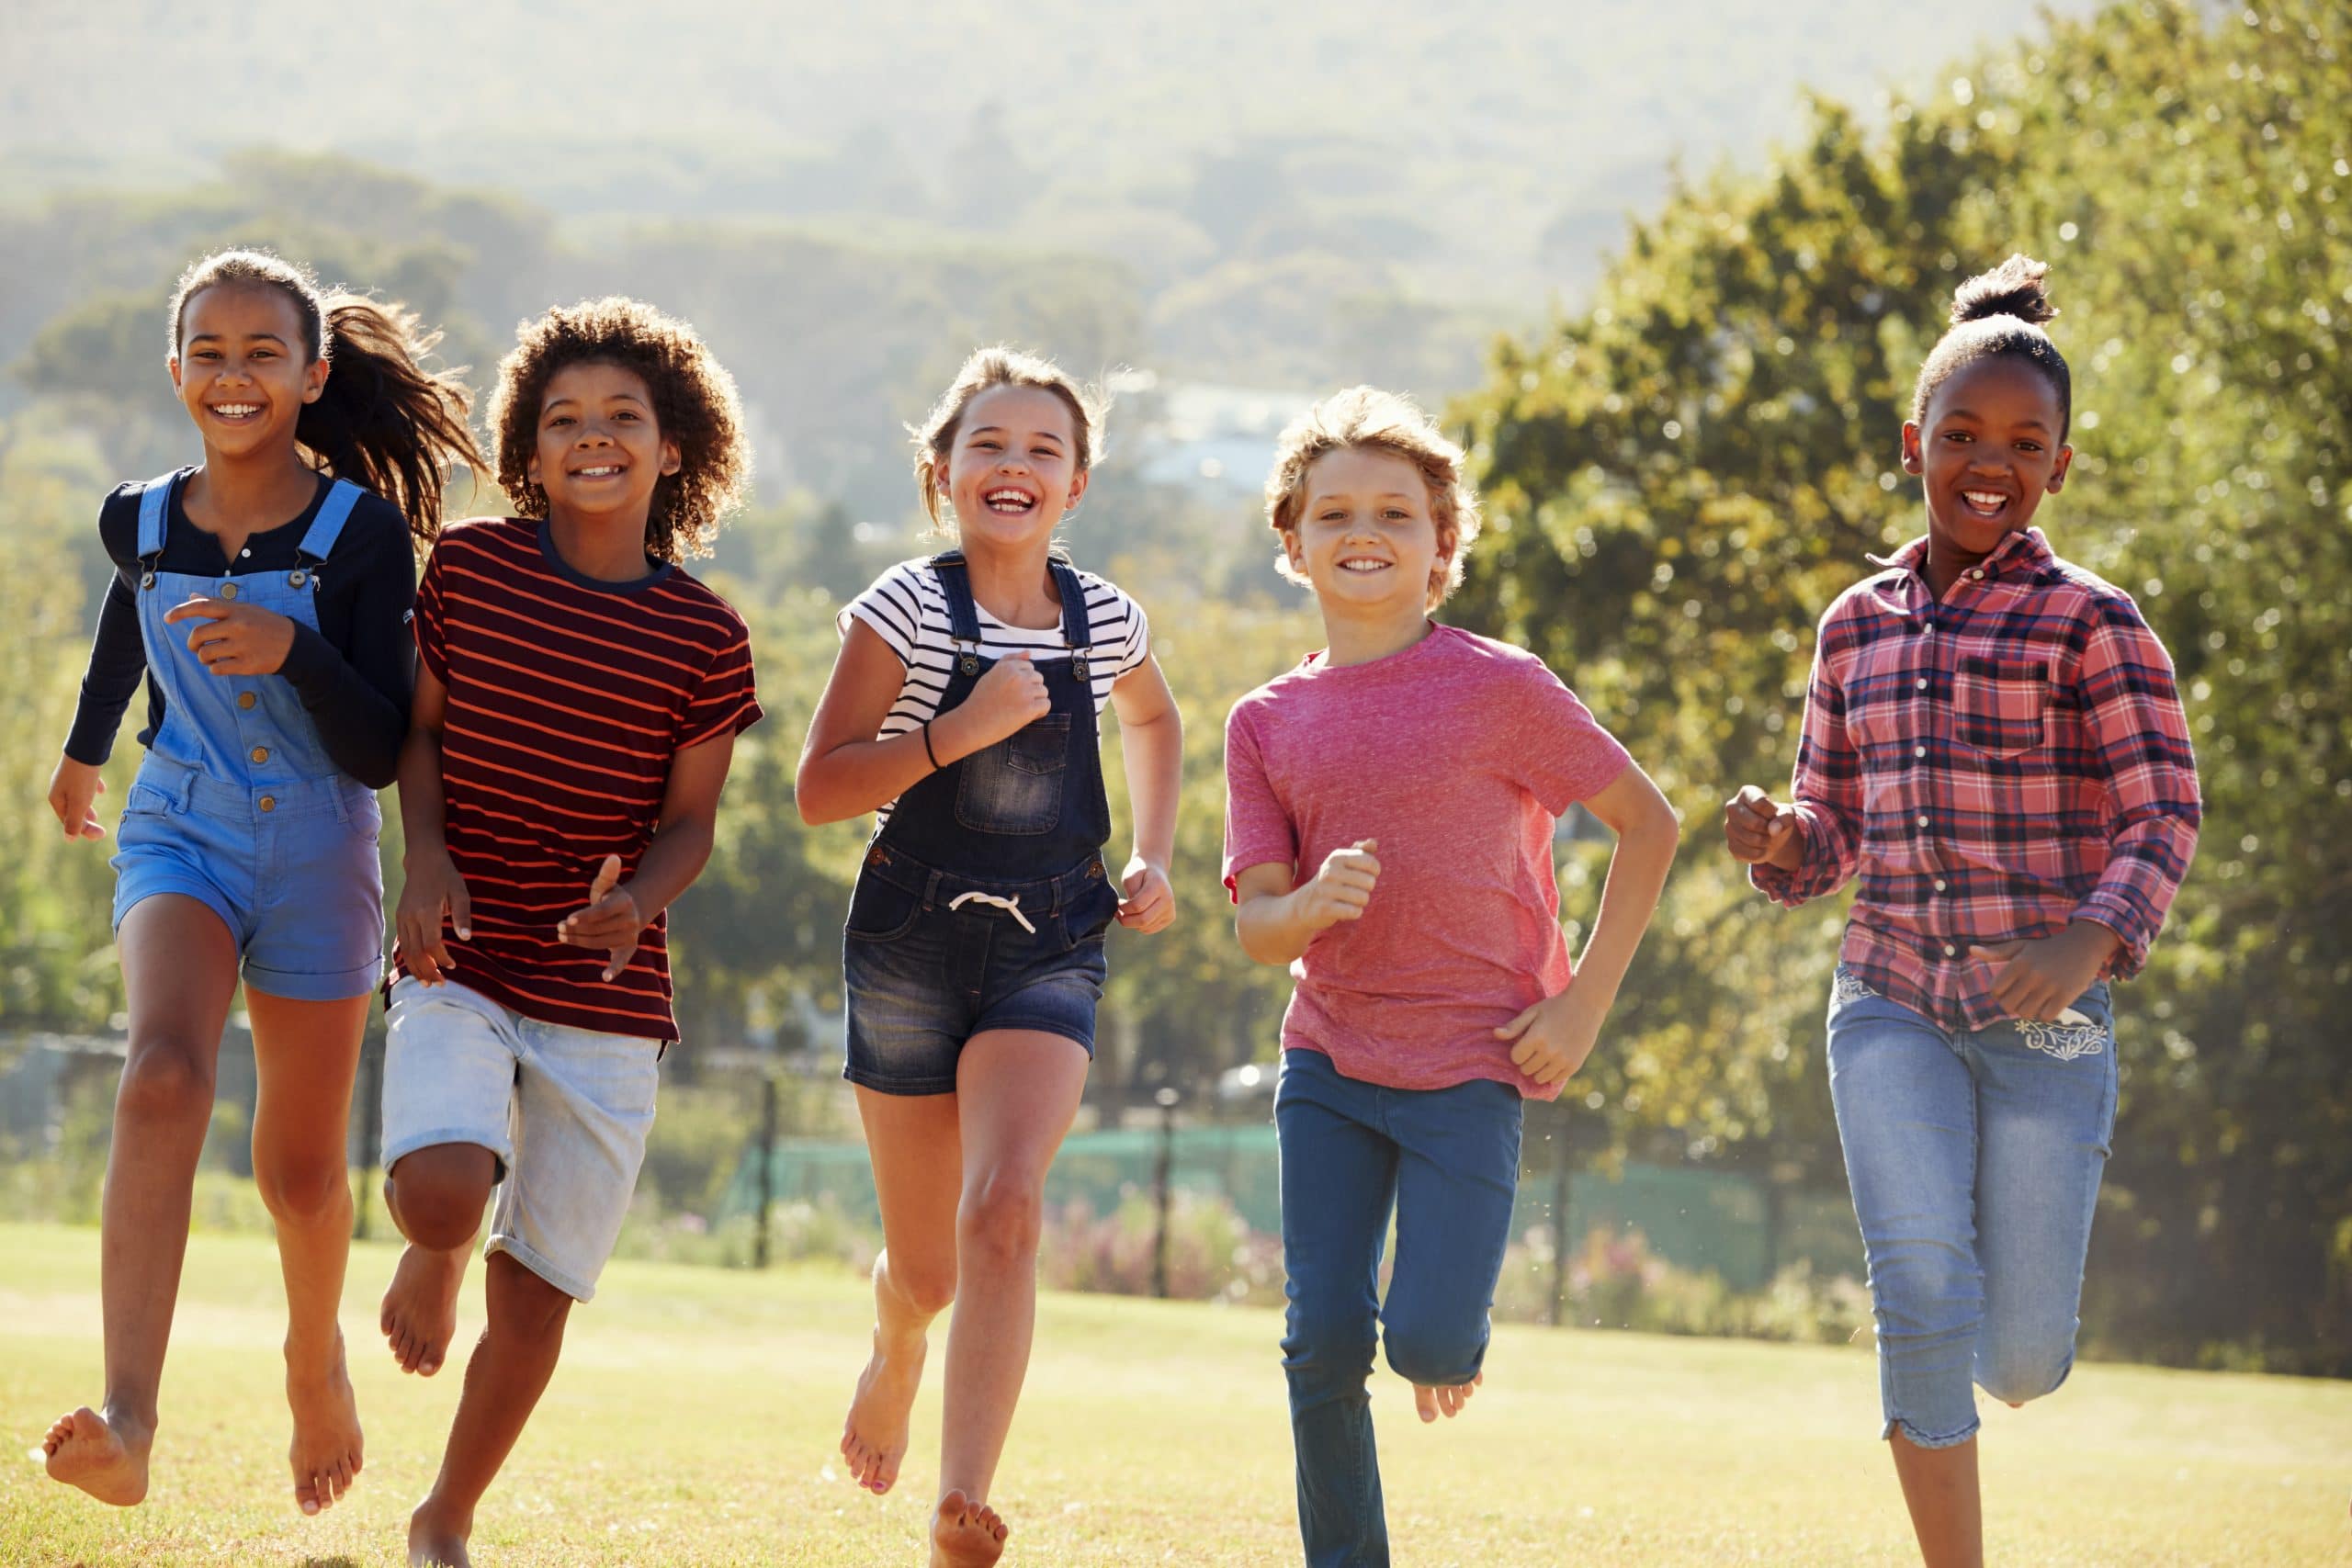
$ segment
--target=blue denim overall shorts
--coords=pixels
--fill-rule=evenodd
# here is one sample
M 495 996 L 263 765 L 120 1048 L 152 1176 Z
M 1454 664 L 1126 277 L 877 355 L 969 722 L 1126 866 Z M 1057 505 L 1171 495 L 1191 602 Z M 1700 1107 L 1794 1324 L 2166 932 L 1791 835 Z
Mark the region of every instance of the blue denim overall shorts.
M 848 1080 L 872 1089 L 906 1096 L 954 1093 L 957 1058 L 969 1037 L 990 1030 L 1017 1029 L 1059 1034 L 1093 1052 L 1094 1014 L 1106 972 L 1102 941 L 1120 900 L 1100 854 L 1111 828 L 1102 773 L 1085 596 L 1075 571 L 1058 558 L 1049 562 L 1062 607 L 1062 633 L 1070 656 L 1037 659 L 1050 710 L 1006 739 L 937 770 L 906 790 L 867 850 L 854 890 L 843 940 Z M 945 592 L 957 651 L 938 709 L 943 715 L 963 702 L 992 661 L 979 654 L 980 632 L 963 556 L 951 549 L 929 562 Z
M 127 796 L 112 865 L 118 875 L 112 919 L 117 930 L 134 905 L 159 893 L 193 897 L 219 916 L 241 946 L 243 979 L 254 990 L 296 1000 L 335 1000 L 365 996 L 376 987 L 382 968 L 383 900 L 378 841 L 382 816 L 373 791 L 335 768 L 291 684 L 280 675 L 225 676 L 210 673 L 187 645 L 191 623 L 164 624 L 164 613 L 193 596 L 216 597 L 256 604 L 316 630 L 319 576 L 362 491 L 347 480 L 333 484 L 299 547 L 301 563 L 290 571 L 214 577 L 157 571 L 169 520 L 173 476 L 150 481 L 141 493 L 137 547 L 142 567 L 137 600 L 149 671 L 165 698 L 165 714 Z

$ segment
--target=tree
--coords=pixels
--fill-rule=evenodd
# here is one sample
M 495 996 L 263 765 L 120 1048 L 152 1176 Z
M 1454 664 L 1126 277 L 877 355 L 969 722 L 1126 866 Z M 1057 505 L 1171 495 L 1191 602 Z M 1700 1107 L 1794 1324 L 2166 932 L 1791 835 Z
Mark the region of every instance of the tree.
M 2223 1340 L 2266 1347 L 2278 1365 L 2345 1370 L 2352 1255 L 2352 1095 L 2341 1065 L 2340 1021 L 2352 1003 L 2352 852 L 2337 828 L 2352 784 L 2344 649 L 2352 644 L 2352 458 L 2343 422 L 2352 400 L 2352 143 L 2342 125 L 2347 7 L 2294 0 L 2212 19 L 2189 6 L 2122 4 L 1953 68 L 1934 97 L 1890 102 L 1880 133 L 1836 103 L 1814 102 L 1808 135 L 1765 170 L 1685 182 L 1631 234 L 1587 311 L 1497 350 L 1489 385 L 1457 410 L 1473 438 L 1493 518 L 1468 584 L 1471 618 L 1542 651 L 1624 738 L 1684 812 L 1690 843 L 1620 1012 L 1624 1047 L 1587 1070 L 1620 1139 L 1670 1127 L 1702 1148 L 1768 1137 L 1822 1174 L 1835 1168 L 1817 1025 L 1841 909 L 1783 915 L 1749 892 L 1719 847 L 1718 805 L 1738 784 L 1786 779 L 1816 617 L 1866 559 L 1922 529 L 1895 458 L 1910 384 L 1955 283 L 2018 249 L 2052 260 L 2059 340 L 2076 367 L 2075 482 L 2042 516 L 2061 551 L 2133 592 L 2176 658 L 2199 749 L 2208 814 L 2201 852 L 2147 976 L 2124 996 L 2124 1102 L 2088 1296 L 2096 1332 L 2172 1359 L 2214 1355 Z

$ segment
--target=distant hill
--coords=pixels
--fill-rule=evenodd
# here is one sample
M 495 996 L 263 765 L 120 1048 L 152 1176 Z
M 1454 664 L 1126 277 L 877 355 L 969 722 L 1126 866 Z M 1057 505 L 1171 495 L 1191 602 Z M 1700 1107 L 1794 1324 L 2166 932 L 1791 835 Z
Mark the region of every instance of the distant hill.
M 1514 317 L 1588 278 L 1627 210 L 1657 196 L 1673 157 L 1747 156 L 1792 123 L 1801 85 L 1857 101 L 2032 23 L 2035 0 L 1987 0 L 1908 26 L 1868 0 L 1611 0 L 1450 6 L 1391 0 L 1269 7 L 1257 0 L 1141 0 L 1108 7 L 1080 0 L 870 0 L 850 6 L 730 1 L 665 7 L 412 0 L 378 7 L 321 7 L 311 0 L 254 0 L 223 13 L 160 0 L 30 0 L 0 58 L 0 152 L 10 190 L 77 184 L 128 160 L 153 173 L 201 170 L 219 152 L 255 144 L 338 150 L 435 179 L 509 189 L 560 214 L 677 217 L 883 215 L 1113 255 L 1156 282 L 1199 282 L 1211 300 L 1254 287 L 1254 269 L 1297 254 L 1359 261 L 1350 293 L 1392 289 L 1433 305 L 1509 306 Z

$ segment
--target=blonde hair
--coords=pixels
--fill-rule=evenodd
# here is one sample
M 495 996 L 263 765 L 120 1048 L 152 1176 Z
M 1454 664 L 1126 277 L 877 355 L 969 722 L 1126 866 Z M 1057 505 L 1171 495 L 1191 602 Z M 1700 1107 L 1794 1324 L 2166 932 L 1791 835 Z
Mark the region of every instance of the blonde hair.
M 1464 473 L 1464 454 L 1410 398 L 1368 386 L 1355 386 L 1318 401 L 1281 433 L 1275 464 L 1264 490 L 1269 525 L 1287 542 L 1295 536 L 1306 503 L 1308 474 L 1317 459 L 1340 450 L 1363 450 L 1398 457 L 1413 465 L 1425 482 L 1441 558 L 1431 573 L 1425 598 L 1426 608 L 1436 610 L 1461 582 L 1466 558 L 1481 528 L 1478 496 Z M 1291 566 L 1286 549 L 1277 554 L 1276 569 L 1284 578 L 1306 586 L 1307 579 Z
M 915 448 L 913 466 L 920 498 L 935 531 L 951 536 L 955 533 L 953 512 L 939 486 L 938 468 L 949 457 L 969 401 L 984 391 L 1005 385 L 1046 390 L 1059 399 L 1070 412 L 1075 446 L 1075 472 L 1087 474 L 1099 450 L 1100 429 L 1108 403 L 1100 393 L 1082 385 L 1050 360 L 1001 344 L 974 350 L 921 426 L 908 427 Z

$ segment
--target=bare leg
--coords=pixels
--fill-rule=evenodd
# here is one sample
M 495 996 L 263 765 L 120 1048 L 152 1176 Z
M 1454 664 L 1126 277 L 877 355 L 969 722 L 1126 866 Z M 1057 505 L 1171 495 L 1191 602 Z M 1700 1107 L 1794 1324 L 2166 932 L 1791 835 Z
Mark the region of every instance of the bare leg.
M 337 1320 L 347 1264 L 353 1210 L 346 1156 L 351 1092 L 371 996 L 325 1002 L 296 1001 L 247 988 L 246 998 L 255 1049 L 259 1092 L 253 1135 L 254 1166 L 259 1192 L 273 1217 L 288 1300 L 287 1385 L 294 1428 L 290 1453 L 296 1501 L 305 1514 L 314 1514 L 336 1502 L 362 1467 L 362 1436 Z
M 860 1087 L 856 1092 L 880 1202 L 886 1245 L 873 1270 L 876 1312 L 872 1357 L 860 1376 L 845 1424 L 840 1449 L 858 1483 L 879 1495 L 894 1485 L 908 1445 L 909 1418 L 926 1356 L 928 1325 L 954 1298 L 956 1271 L 956 1213 L 962 1181 L 957 1099 L 953 1095 L 912 1097 L 884 1094 Z
M 411 1565 L 439 1564 L 465 1568 L 475 1508 L 507 1457 L 548 1383 L 559 1358 L 571 1299 L 502 1251 L 490 1258 L 486 1269 L 487 1327 L 467 1368 L 464 1390 L 434 1489 L 411 1516 L 409 1550 Z
M 1982 1520 L 1976 1438 L 1941 1449 L 1923 1449 L 1913 1444 L 1897 1429 L 1889 1442 L 1926 1568 L 1983 1568 Z
M 1003 1526 L 984 1506 L 1026 1371 L 1034 1333 L 1036 1259 L 1046 1169 L 1075 1116 L 1090 1060 L 1081 1046 L 1068 1038 L 1037 1032 L 992 1030 L 968 1041 L 958 1061 L 958 1096 L 963 1153 L 963 1190 L 957 1226 L 958 1289 L 948 1340 L 941 1471 L 942 1507 L 933 1523 L 933 1568 L 968 1568 L 994 1562 L 1003 1548 Z
M 379 1325 L 402 1370 L 429 1377 L 440 1369 L 454 1336 L 457 1296 L 496 1177 L 496 1156 L 488 1149 L 470 1144 L 433 1145 L 401 1156 L 387 1173 L 384 1193 L 388 1210 L 408 1242 L 380 1307 Z
M 182 895 L 157 895 L 133 905 L 117 935 L 130 1014 L 130 1047 L 118 1094 L 102 1211 L 101 1283 L 107 1387 L 101 1411 L 84 1406 L 52 1424 L 42 1444 L 49 1475 L 109 1504 L 131 1506 L 146 1494 L 161 1377 L 187 1245 L 194 1176 L 211 1113 L 219 1043 L 237 981 L 239 951 L 231 931 L 207 906 Z

